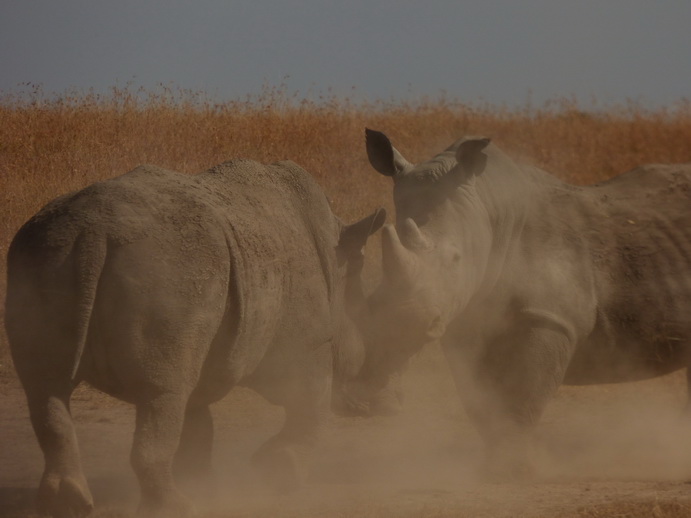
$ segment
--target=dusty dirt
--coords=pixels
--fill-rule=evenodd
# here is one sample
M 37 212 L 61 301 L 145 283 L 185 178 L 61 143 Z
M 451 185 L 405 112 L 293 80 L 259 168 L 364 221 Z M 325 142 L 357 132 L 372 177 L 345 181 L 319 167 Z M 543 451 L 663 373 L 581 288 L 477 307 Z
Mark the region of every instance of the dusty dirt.
M 681 417 L 685 396 L 685 380 L 683 372 L 646 382 L 590 387 L 563 387 L 548 409 L 538 433 L 537 478 L 513 483 L 487 483 L 480 478 L 481 442 L 463 412 L 438 348 L 430 348 L 413 361 L 404 378 L 405 412 L 397 417 L 367 419 L 334 417 L 318 451 L 307 486 L 293 495 L 277 496 L 262 488 L 250 466 L 250 454 L 282 424 L 282 409 L 270 405 L 249 390 L 237 389 L 213 408 L 216 427 L 215 466 L 218 482 L 214 491 L 194 497 L 201 515 L 215 518 L 269 516 L 390 516 L 431 517 L 454 516 L 490 517 L 645 516 L 691 517 L 691 424 Z M 96 517 L 132 516 L 137 501 L 138 487 L 128 462 L 134 416 L 133 407 L 81 386 L 73 397 L 73 408 L 85 470 L 97 504 Z M 42 468 L 42 458 L 31 429 L 23 394 L 7 365 L 0 380 L 0 517 L 33 517 L 33 498 Z

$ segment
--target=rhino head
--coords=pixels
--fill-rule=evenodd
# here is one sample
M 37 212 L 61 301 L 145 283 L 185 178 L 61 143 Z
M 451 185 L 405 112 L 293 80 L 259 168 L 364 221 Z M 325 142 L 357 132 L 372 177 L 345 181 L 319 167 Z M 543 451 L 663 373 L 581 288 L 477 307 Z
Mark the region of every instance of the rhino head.
M 383 226 L 386 216 L 385 209 L 379 209 L 371 215 L 353 224 L 341 226 L 340 236 L 336 253 L 339 269 L 338 278 L 344 281 L 340 285 L 341 292 L 338 299 L 343 305 L 336 313 L 339 320 L 336 324 L 337 331 L 334 352 L 334 377 L 332 389 L 332 409 L 337 413 L 343 415 L 358 415 L 391 414 L 401 405 L 394 390 L 387 386 L 366 393 L 351 389 L 354 382 L 360 375 L 366 356 L 364 343 L 372 326 L 362 276 L 365 258 L 363 251 L 368 237 Z
M 354 391 L 369 395 L 386 386 L 391 377 L 404 367 L 408 359 L 430 342 L 440 339 L 477 290 L 483 278 L 491 245 L 491 229 L 488 214 L 477 192 L 476 179 L 486 167 L 487 157 L 483 151 L 489 144 L 489 138 L 464 138 L 430 160 L 416 165 L 409 162 L 394 147 L 383 133 L 367 130 L 367 151 L 371 165 L 380 173 L 393 178 L 396 224 L 384 226 L 382 237 L 382 282 L 368 299 L 369 320 L 366 336 L 367 357 Z

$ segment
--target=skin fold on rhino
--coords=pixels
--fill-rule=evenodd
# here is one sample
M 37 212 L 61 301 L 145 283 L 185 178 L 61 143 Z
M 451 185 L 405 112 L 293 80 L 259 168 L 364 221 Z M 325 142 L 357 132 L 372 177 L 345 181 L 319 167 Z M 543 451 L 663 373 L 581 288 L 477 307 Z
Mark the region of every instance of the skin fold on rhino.
M 465 137 L 425 163 L 411 164 L 397 151 L 383 133 L 367 130 L 366 139 L 370 163 L 379 173 L 392 177 L 397 224 L 385 227 L 382 236 L 383 281 L 370 298 L 370 345 L 360 381 L 355 384 L 361 392 L 386 385 L 386 379 L 427 343 L 440 339 L 463 404 L 485 442 L 489 475 L 502 477 L 531 472 L 532 434 L 545 406 L 561 384 L 593 384 L 645 379 L 691 366 L 691 164 L 643 166 L 592 187 L 568 185 L 538 168 L 517 164 L 485 137 Z
M 326 197 L 311 176 L 291 161 L 266 165 L 247 160 L 232 160 L 195 176 L 142 165 L 129 173 L 53 200 L 18 231 L 9 249 L 6 326 L 14 363 L 26 393 L 32 423 L 46 461 L 38 495 L 39 511 L 58 517 L 87 515 L 94 505 L 81 466 L 69 405 L 71 392 L 82 381 L 136 406 L 136 425 L 130 460 L 141 485 L 140 515 L 179 516 L 193 512 L 190 502 L 176 489 L 173 472 L 205 480 L 210 471 L 213 428 L 209 404 L 222 398 L 235 385 L 249 386 L 286 410 L 285 427 L 253 456 L 269 482 L 283 490 L 298 485 L 303 475 L 303 460 L 313 447 L 330 408 L 332 379 L 336 387 L 360 368 L 365 355 L 354 319 L 362 302 L 360 279 L 365 241 L 385 222 L 383 209 L 352 225 L 343 225 L 332 213 Z

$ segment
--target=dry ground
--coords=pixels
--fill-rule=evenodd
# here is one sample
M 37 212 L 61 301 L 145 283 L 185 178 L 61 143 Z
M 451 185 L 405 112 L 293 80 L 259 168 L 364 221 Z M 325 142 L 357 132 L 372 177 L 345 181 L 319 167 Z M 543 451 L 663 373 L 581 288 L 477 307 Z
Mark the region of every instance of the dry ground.
M 439 349 L 433 346 L 412 362 L 403 380 L 406 397 L 405 413 L 394 418 L 333 418 L 317 454 L 307 486 L 296 494 L 281 497 L 266 491 L 256 479 L 249 462 L 250 454 L 280 426 L 283 412 L 246 389 L 237 389 L 213 408 L 217 428 L 215 466 L 218 482 L 215 495 L 195 493 L 197 505 L 204 518 L 257 517 L 376 517 L 380 516 L 431 517 L 658 517 L 677 518 L 691 515 L 691 424 L 681 418 L 685 380 L 682 373 L 650 381 L 619 385 L 575 388 L 564 387 L 549 408 L 539 429 L 538 478 L 512 483 L 484 483 L 478 474 L 482 444 L 462 411 Z M 134 415 L 131 407 L 85 387 L 75 393 L 73 408 L 86 472 L 96 499 L 98 517 L 129 517 L 136 506 L 138 489 L 128 461 Z M 2 445 L 0 452 L 0 517 L 31 518 L 34 493 L 43 463 L 30 427 L 22 394 L 15 379 L 5 374 L 3 379 L 0 418 Z
M 27 95 L 0 94 L 0 324 L 3 318 L 5 275 L 4 259 L 10 240 L 21 224 L 50 199 L 93 182 L 123 173 L 144 162 L 186 172 L 197 172 L 228 159 L 241 156 L 266 161 L 293 159 L 313 174 L 333 201 L 335 212 L 350 221 L 381 205 L 391 208 L 390 181 L 371 171 L 364 150 L 364 126 L 385 131 L 412 161 L 431 156 L 464 134 L 486 134 L 512 155 L 523 157 L 563 178 L 581 184 L 605 179 L 645 162 L 691 162 L 691 103 L 652 112 L 631 104 L 588 114 L 567 98 L 547 105 L 513 110 L 491 106 L 469 106 L 440 99 L 411 103 L 354 104 L 347 99 L 322 99 L 316 102 L 287 97 L 279 88 L 266 90 L 254 99 L 218 105 L 205 101 L 193 92 L 113 90 L 111 96 L 68 94 L 51 97 L 36 89 Z M 215 463 L 219 481 L 216 496 L 200 495 L 197 501 L 203 516 L 217 518 L 241 516 L 387 516 L 440 517 L 444 516 L 637 517 L 677 518 L 691 514 L 691 427 L 680 417 L 686 391 L 682 373 L 652 381 L 614 386 L 563 388 L 548 409 L 539 431 L 538 479 L 509 484 L 486 484 L 477 476 L 482 444 L 462 412 L 439 351 L 432 347 L 413 362 L 403 381 L 407 398 L 404 414 L 393 418 L 359 419 L 333 418 L 314 463 L 310 484 L 296 495 L 276 497 L 257 485 L 248 462 L 253 450 L 280 427 L 282 412 L 248 391 L 238 389 L 214 408 L 217 430 Z M 97 516 L 129 516 L 137 503 L 137 486 L 127 461 L 133 426 L 133 409 L 87 388 L 78 389 L 73 406 L 85 468 L 97 502 Z M 15 377 L 4 336 L 0 330 L 0 516 L 29 518 L 43 461 L 29 424 L 24 399 Z

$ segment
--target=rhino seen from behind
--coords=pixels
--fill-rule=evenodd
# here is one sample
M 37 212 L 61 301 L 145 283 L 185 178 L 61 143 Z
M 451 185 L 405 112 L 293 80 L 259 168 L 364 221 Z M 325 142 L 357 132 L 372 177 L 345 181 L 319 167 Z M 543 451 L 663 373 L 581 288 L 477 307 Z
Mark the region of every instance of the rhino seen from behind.
M 381 209 L 356 224 L 344 226 L 332 213 L 326 197 L 308 173 L 290 161 L 266 165 L 247 160 L 233 160 L 194 176 L 143 165 L 124 175 L 56 199 L 31 218 L 18 232 L 9 248 L 6 326 L 14 363 L 27 396 L 31 420 L 46 461 L 38 495 L 39 510 L 57 517 L 87 515 L 93 503 L 81 465 L 69 405 L 71 393 L 82 379 L 109 394 L 136 405 L 136 426 L 130 459 L 141 486 L 140 514 L 170 517 L 189 514 L 192 507 L 173 482 L 173 464 L 183 472 L 204 478 L 209 472 L 213 431 L 209 404 L 222 398 L 234 385 L 247 385 L 287 410 L 283 429 L 259 449 L 254 458 L 272 483 L 284 489 L 300 482 L 303 458 L 313 446 L 329 410 L 332 378 L 353 375 L 364 355 L 352 315 L 357 313 L 359 286 L 362 250 L 368 236 L 382 225 L 386 214 Z
M 392 177 L 396 224 L 384 228 L 382 236 L 383 282 L 370 298 L 371 343 L 357 390 L 361 392 L 386 385 L 388 378 L 428 342 L 440 340 L 465 409 L 486 444 L 488 472 L 501 478 L 531 471 L 530 454 L 533 431 L 545 407 L 561 384 L 593 384 L 645 379 L 691 366 L 691 164 L 643 166 L 594 186 L 570 186 L 540 169 L 517 164 L 486 138 L 465 137 L 431 159 L 415 165 L 404 159 L 383 133 L 366 130 L 368 159 L 379 173 Z

